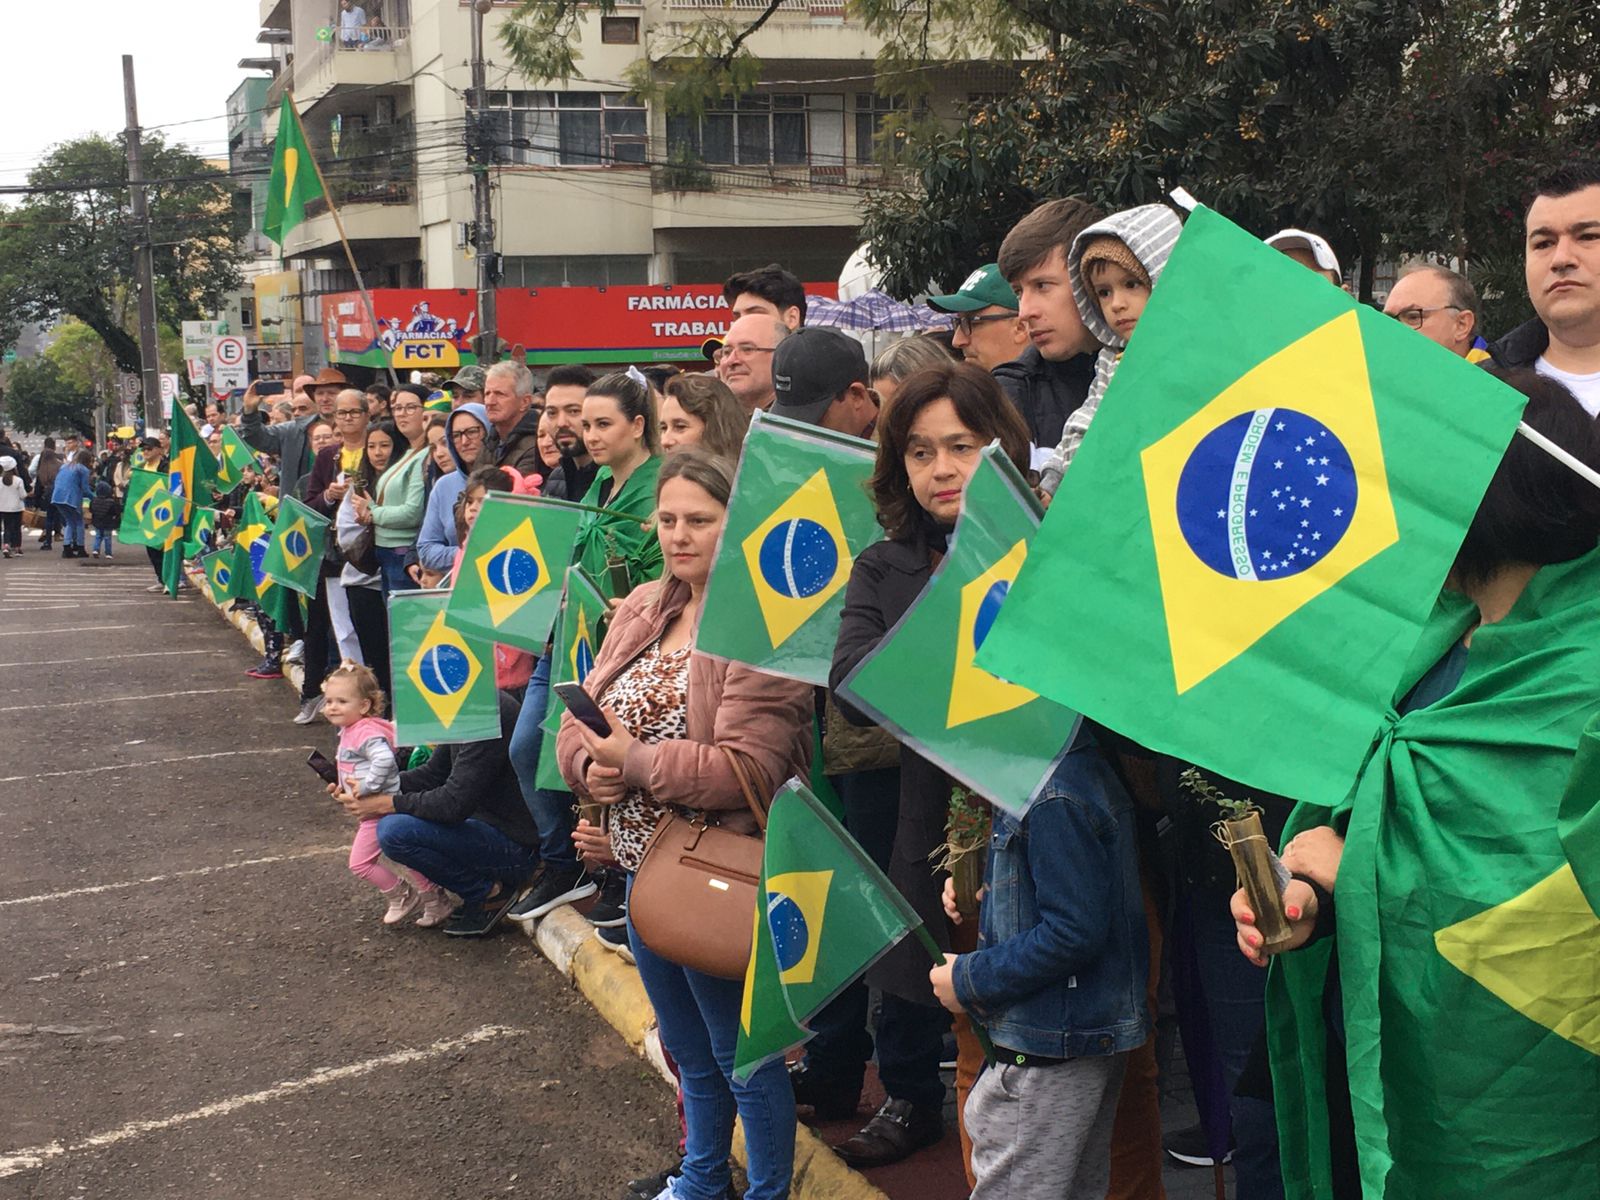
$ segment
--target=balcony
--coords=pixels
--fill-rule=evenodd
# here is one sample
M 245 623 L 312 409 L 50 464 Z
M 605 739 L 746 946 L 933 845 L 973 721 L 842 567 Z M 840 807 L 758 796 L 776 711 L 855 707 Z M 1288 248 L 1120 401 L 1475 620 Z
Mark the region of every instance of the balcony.
M 813 192 L 839 189 L 853 192 L 861 187 L 885 185 L 892 182 L 893 169 L 877 164 L 848 164 L 832 159 L 798 164 L 748 165 L 731 166 L 685 161 L 653 165 L 651 169 L 651 185 L 653 194 L 728 192 L 747 190 Z
M 367 26 L 357 31 L 343 31 L 334 25 L 319 30 L 317 39 L 296 59 L 294 67 L 296 97 L 304 102 L 314 102 L 337 90 L 349 88 L 368 88 L 397 83 L 410 75 L 410 26 Z

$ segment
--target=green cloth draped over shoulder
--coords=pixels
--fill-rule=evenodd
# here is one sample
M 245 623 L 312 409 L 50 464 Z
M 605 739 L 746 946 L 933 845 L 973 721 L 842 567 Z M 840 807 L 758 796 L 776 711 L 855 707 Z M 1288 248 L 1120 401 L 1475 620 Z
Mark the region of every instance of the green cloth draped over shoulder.
M 1337 936 L 1276 960 L 1269 983 L 1268 1022 L 1286 1194 L 1291 1200 L 1332 1198 L 1325 1084 L 1327 1026 L 1323 1010 L 1331 956 L 1337 951 L 1356 1142 L 1364 1200 L 1424 1200 L 1476 1196 L 1507 1200 L 1548 1200 L 1600 1182 L 1600 808 L 1600 725 L 1584 733 L 1600 708 L 1600 556 L 1600 551 L 1537 572 L 1505 620 L 1475 630 L 1459 684 L 1436 703 L 1404 713 L 1392 706 L 1348 799 L 1336 810 L 1301 804 L 1286 833 L 1326 823 L 1345 830 L 1346 842 L 1336 887 Z M 1396 695 L 1396 705 L 1470 628 L 1477 611 L 1464 597 L 1448 592 L 1435 609 Z
M 578 524 L 573 562 L 598 584 L 609 598 L 612 594 L 605 562 L 613 547 L 627 562 L 631 584 L 635 586 L 659 577 L 664 566 L 661 549 L 652 523 L 648 532 L 643 526 L 654 515 L 657 477 L 662 463 L 661 456 L 652 456 L 639 465 L 620 488 L 603 502 L 600 498 L 603 488 L 612 478 L 611 468 L 602 467 L 582 501 L 585 505 L 607 509 L 607 514 L 585 513 Z

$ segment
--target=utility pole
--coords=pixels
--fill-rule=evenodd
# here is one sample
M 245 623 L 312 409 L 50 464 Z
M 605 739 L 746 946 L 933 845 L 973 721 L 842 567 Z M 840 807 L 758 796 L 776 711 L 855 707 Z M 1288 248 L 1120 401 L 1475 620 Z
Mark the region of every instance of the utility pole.
M 484 57 L 484 20 L 493 0 L 474 0 L 471 21 L 471 80 L 468 122 L 468 158 L 474 177 L 474 246 L 478 277 L 478 344 L 483 347 L 479 361 L 492 362 L 498 359 L 497 311 L 495 290 L 500 276 L 499 258 L 496 253 L 490 172 L 494 159 L 494 142 L 487 123 L 486 63 Z
M 138 121 L 133 59 L 131 55 L 122 55 L 122 63 L 125 94 L 127 159 L 133 226 L 136 239 L 135 261 L 138 307 L 141 371 L 146 431 L 160 431 L 165 427 L 162 413 L 153 264 L 146 191 L 141 159 L 141 132 Z

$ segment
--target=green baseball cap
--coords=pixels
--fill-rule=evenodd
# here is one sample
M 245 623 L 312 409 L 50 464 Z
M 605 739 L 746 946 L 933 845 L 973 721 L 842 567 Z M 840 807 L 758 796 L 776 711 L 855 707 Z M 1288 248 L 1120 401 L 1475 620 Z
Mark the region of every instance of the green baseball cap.
M 954 313 L 970 313 L 992 306 L 998 306 L 1014 312 L 1018 310 L 1019 303 L 1015 293 L 1001 274 L 997 264 L 991 263 L 974 270 L 954 294 L 929 297 L 928 304 L 937 310 Z

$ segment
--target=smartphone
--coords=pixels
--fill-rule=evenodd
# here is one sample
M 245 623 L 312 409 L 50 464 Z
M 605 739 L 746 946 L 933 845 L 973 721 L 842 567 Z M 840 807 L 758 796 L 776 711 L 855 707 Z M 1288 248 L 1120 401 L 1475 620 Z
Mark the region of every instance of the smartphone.
M 599 736 L 608 737 L 612 731 L 599 706 L 580 684 L 573 683 L 552 684 L 552 689 L 560 698 L 574 717 Z
M 335 785 L 338 781 L 338 773 L 334 764 L 319 750 L 314 749 L 305 760 L 308 766 L 327 783 Z
M 261 380 L 256 382 L 256 395 L 264 397 L 282 395 L 287 388 L 283 380 Z

